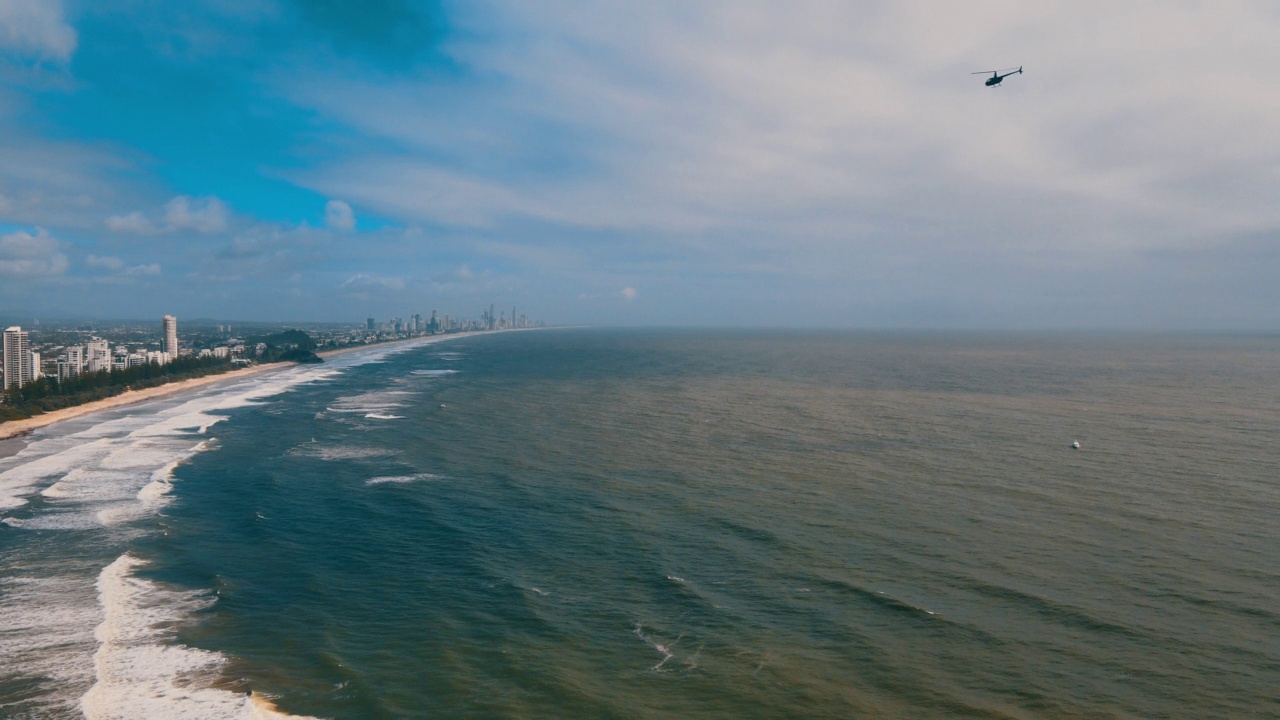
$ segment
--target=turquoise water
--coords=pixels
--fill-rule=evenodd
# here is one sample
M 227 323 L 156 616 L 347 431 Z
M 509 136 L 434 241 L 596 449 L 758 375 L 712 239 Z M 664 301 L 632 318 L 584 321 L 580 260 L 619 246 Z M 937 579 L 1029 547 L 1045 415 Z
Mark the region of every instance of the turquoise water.
M 565 330 L 494 334 L 363 353 L 47 429 L 21 455 L 0 460 L 0 655 L 0 715 L 7 717 L 264 717 L 273 712 L 332 718 L 451 717 L 1280 717 L 1280 490 L 1279 486 L 1280 340 L 1252 338 Z

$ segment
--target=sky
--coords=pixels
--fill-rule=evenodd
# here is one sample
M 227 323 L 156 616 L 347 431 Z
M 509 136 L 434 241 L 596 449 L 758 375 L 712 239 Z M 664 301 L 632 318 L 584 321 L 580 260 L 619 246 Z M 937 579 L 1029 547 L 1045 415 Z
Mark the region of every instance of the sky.
M 1275 331 L 1280 323 L 1280 7 L 1267 0 L 1062 1 L 648 0 L 644 2 L 328 0 L 0 0 L 0 316 L 348 321 L 438 312 L 474 318 L 491 303 L 557 324 L 876 328 Z M 1026 70 L 989 89 L 975 72 L 1021 66 Z

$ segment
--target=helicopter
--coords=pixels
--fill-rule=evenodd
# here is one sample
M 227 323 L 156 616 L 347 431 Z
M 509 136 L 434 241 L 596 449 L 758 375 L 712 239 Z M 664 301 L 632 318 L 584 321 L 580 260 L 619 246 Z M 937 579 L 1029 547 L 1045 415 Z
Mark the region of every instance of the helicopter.
M 993 75 L 984 82 L 986 86 L 991 87 L 998 86 L 1005 77 L 1014 74 L 1022 74 L 1023 71 L 1020 65 L 1016 70 L 1011 68 L 1002 75 L 999 71 L 979 71 L 970 74 L 985 74 L 989 72 Z

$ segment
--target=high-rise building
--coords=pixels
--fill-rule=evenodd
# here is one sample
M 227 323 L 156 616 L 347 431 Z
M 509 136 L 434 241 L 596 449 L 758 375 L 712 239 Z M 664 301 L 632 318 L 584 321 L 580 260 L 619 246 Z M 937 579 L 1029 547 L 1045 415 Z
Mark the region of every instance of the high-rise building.
M 58 358 L 57 362 L 58 368 L 58 376 L 60 380 L 69 378 L 78 375 L 84 370 L 84 346 L 68 346 L 64 356 Z
M 6 391 L 12 388 L 19 388 L 28 383 L 32 382 L 34 378 L 29 340 L 29 335 L 18 326 L 13 326 L 5 330 L 3 334 L 3 366 L 4 372 L 3 387 Z
M 85 360 L 88 372 L 96 372 L 111 369 L 111 360 L 109 348 L 107 340 L 95 337 L 89 340 L 85 347 L 86 351 L 86 356 Z
M 167 353 L 171 359 L 176 359 L 178 355 L 177 324 L 176 317 L 171 315 L 164 315 L 162 323 L 164 339 L 163 352 Z
M 367 319 L 367 331 L 374 331 L 376 328 L 375 320 L 372 316 Z

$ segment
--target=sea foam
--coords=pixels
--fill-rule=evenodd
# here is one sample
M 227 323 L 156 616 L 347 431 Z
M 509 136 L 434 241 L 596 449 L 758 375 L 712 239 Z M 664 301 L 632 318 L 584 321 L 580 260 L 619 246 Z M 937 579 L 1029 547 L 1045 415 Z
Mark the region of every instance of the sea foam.
M 418 474 L 395 476 L 384 476 L 372 478 L 366 481 L 366 485 L 393 484 L 400 484 L 441 479 L 445 476 L 431 473 L 416 473 Z
M 188 684 L 186 674 L 177 682 L 175 673 L 217 673 L 224 659 L 188 648 L 168 648 L 154 622 L 175 623 L 207 602 L 202 595 L 171 592 L 130 576 L 139 561 L 127 555 L 103 569 L 104 559 L 116 556 L 147 528 L 134 521 L 150 516 L 167 502 L 179 467 L 194 455 L 217 447 L 210 428 L 226 419 L 225 410 L 260 404 L 267 398 L 304 383 L 320 381 L 337 373 L 299 369 L 206 388 L 180 398 L 164 398 L 92 414 L 39 430 L 18 454 L 0 459 L 0 512 L 35 507 L 20 517 L 3 517 L 0 532 L 58 531 L 36 545 L 19 543 L 7 554 L 0 585 L 0 682 L 33 689 L 19 700 L 0 702 L 0 712 L 33 717 L 65 717 L 84 713 L 91 717 L 147 718 L 218 717 L 286 717 L 274 711 L 267 700 Z
M 127 718 L 142 720 L 180 720 L 187 719 L 296 717 L 280 714 L 268 701 L 213 687 L 220 679 L 228 658 L 218 653 L 172 643 L 172 628 L 215 601 L 208 593 L 169 589 L 134 575 L 145 563 L 126 552 L 102 571 L 96 584 L 104 617 L 93 633 L 99 645 L 93 661 L 97 681 L 81 700 L 81 708 L 88 720 Z

